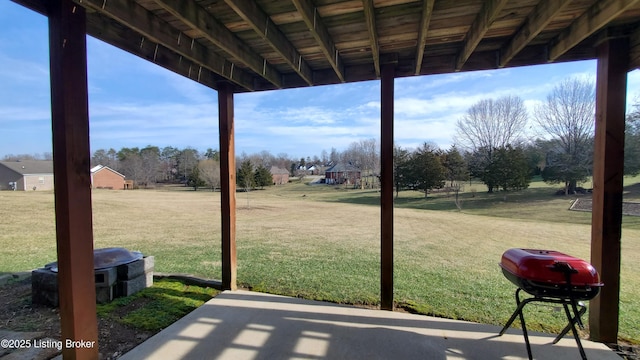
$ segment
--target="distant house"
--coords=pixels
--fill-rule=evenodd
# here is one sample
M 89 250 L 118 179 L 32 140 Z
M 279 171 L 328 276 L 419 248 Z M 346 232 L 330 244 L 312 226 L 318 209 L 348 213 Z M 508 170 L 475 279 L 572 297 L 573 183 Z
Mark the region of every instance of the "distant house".
M 18 190 L 22 191 L 31 190 L 54 190 L 53 161 L 29 160 L 23 160 L 21 161 L 4 161 L 0 162 L 0 190 Z
M 125 176 L 122 174 L 106 166 L 98 165 L 91 169 L 91 176 L 92 188 L 99 188 L 121 190 L 125 189 Z
M 325 171 L 325 182 L 328 184 L 350 184 L 354 185 L 360 183 L 361 174 L 361 170 L 349 164 L 344 164 L 338 163 Z
M 288 170 L 279 168 L 275 166 L 271 166 L 270 172 L 272 175 L 272 180 L 274 185 L 279 185 L 288 183 L 289 179 L 289 172 Z

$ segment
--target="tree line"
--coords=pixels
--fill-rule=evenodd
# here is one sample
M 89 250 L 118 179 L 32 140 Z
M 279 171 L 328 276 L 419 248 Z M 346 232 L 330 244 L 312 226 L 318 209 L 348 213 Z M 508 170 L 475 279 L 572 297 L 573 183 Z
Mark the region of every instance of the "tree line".
M 575 78 L 565 80 L 554 87 L 543 102 L 535 106 L 532 114 L 528 113 L 523 100 L 517 96 L 507 96 L 496 99 L 484 99 L 472 105 L 456 123 L 455 145 L 445 151 L 428 142 L 415 149 L 394 147 L 394 186 L 397 193 L 403 190 L 421 190 L 426 196 L 431 190 L 447 187 L 455 190 L 465 181 L 475 178 L 486 184 L 489 192 L 524 189 L 528 186 L 533 175 L 540 175 L 546 183 L 561 184 L 566 195 L 575 192 L 579 183 L 584 182 L 592 175 L 595 113 L 595 84 L 590 80 Z M 159 147 L 151 145 L 143 148 L 99 149 L 92 156 L 92 165 L 106 165 L 133 180 L 140 187 L 148 187 L 158 183 L 181 183 L 195 188 L 206 187 L 214 189 L 220 186 L 220 158 L 218 150 L 210 148 L 203 152 L 193 148 Z M 273 166 L 288 171 L 291 176 L 305 177 L 312 170 L 322 175 L 327 167 L 343 162 L 359 169 L 365 178 L 378 179 L 380 163 L 379 144 L 376 139 L 353 141 L 344 151 L 324 150 L 317 156 L 295 159 L 284 153 L 274 155 L 267 151 L 248 155 L 244 153 L 237 157 L 237 185 L 244 190 L 272 185 L 270 170 Z M 626 175 L 640 174 L 640 103 L 636 103 L 627 117 L 626 123 L 624 170 Z M 36 159 L 51 160 L 51 152 L 40 155 L 6 155 L 3 160 Z M 371 187 L 379 185 L 374 180 L 365 182 Z
M 190 147 L 182 149 L 170 146 L 162 148 L 148 144 L 145 148 L 131 147 L 124 147 L 118 150 L 112 148 L 95 150 L 91 159 L 92 166 L 103 165 L 121 173 L 128 179 L 134 180 L 137 187 L 151 187 L 158 183 L 180 183 L 195 189 L 204 188 L 217 189 L 220 185 L 220 155 L 218 150 L 210 148 L 203 152 Z M 379 167 L 378 144 L 375 139 L 355 141 L 343 152 L 333 148 L 329 151 L 323 150 L 321 154 L 316 156 L 296 159 L 284 153 L 274 155 L 265 150 L 251 155 L 244 153 L 236 157 L 236 179 L 238 188 L 246 190 L 272 185 L 271 167 L 275 167 L 289 172 L 290 176 L 304 177 L 312 172 L 323 175 L 326 168 L 341 162 L 348 163 L 372 174 L 377 174 Z

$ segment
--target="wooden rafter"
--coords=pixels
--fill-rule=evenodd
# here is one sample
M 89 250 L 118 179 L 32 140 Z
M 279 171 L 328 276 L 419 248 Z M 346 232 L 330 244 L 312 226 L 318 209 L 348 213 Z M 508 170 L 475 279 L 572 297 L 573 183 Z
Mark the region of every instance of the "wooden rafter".
M 569 5 L 571 1 L 544 0 L 539 3 L 529 15 L 522 26 L 509 42 L 501 51 L 499 67 L 504 67 L 519 52 L 526 46 L 550 23 L 552 19 Z
M 282 79 L 280 73 L 274 68 L 263 58 L 230 31 L 221 23 L 192 0 L 155 0 L 155 2 L 177 18 L 191 27 L 200 31 L 203 37 L 210 41 L 228 53 L 236 59 L 273 84 L 278 88 L 282 88 Z
M 217 82 L 221 79 L 220 75 L 216 74 L 210 70 L 171 50 L 150 40 L 145 40 L 144 36 L 136 33 L 130 29 L 116 25 L 114 20 L 96 12 L 87 15 L 87 33 L 92 36 L 107 43 L 118 42 L 121 49 L 129 52 L 146 60 L 152 61 L 156 64 L 176 73 L 186 77 L 212 89 L 217 89 Z M 227 74 L 226 78 L 232 78 L 235 83 L 244 84 L 249 90 L 252 83 L 252 78 L 244 72 L 232 72 L 230 63 L 224 62 L 226 68 L 220 71 Z M 104 31 L 104 29 L 109 29 L 109 31 Z
M 317 9 L 310 0 L 292 0 L 296 8 L 301 15 L 312 35 L 320 47 L 322 52 L 331 65 L 341 82 L 345 82 L 344 71 L 344 67 L 343 62 L 327 29 L 318 13 Z
M 224 0 L 228 5 L 253 28 L 255 32 L 261 36 L 287 63 L 307 84 L 313 85 L 313 75 L 312 70 L 296 49 L 262 9 L 254 1 L 238 0 Z
M 375 11 L 374 7 L 373 0 L 363 0 L 364 14 L 367 26 L 371 46 L 371 50 L 375 69 L 376 77 L 380 77 L 380 59 L 379 50 L 378 37 L 375 18 Z
M 421 17 L 420 25 L 418 29 L 418 40 L 416 50 L 415 71 L 415 75 L 419 75 L 421 70 L 425 47 L 426 43 L 427 33 L 433 10 L 433 7 L 435 0 L 423 0 L 422 12 Z
M 631 34 L 629 41 L 630 50 L 629 59 L 629 71 L 636 70 L 634 69 L 640 68 L 640 27 Z
M 585 39 L 608 24 L 612 20 L 626 10 L 637 4 L 639 0 L 602 0 L 594 3 L 588 10 L 572 23 L 570 27 L 563 31 L 556 39 L 550 48 L 549 53 L 549 61 L 554 61 Z
M 134 30 L 142 36 L 141 47 L 144 45 L 144 41 L 148 40 L 161 45 L 229 80 L 249 90 L 253 90 L 254 86 L 250 75 L 241 69 L 234 68 L 235 65 L 193 39 L 178 31 L 152 14 L 133 0 L 75 0 L 78 4 L 110 17 Z
M 483 6 L 466 35 L 463 47 L 457 58 L 456 63 L 455 70 L 460 71 L 488 30 L 508 1 L 509 0 L 488 0 L 484 2 Z

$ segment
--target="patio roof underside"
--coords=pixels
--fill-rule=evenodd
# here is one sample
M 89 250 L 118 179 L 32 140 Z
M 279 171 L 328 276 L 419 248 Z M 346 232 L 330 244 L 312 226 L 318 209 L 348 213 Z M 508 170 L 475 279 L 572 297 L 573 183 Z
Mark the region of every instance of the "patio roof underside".
M 595 58 L 594 44 L 606 39 L 624 36 L 631 37 L 631 70 L 640 65 L 636 49 L 640 49 L 640 1 L 631 0 L 391 0 L 73 0 L 87 9 L 88 34 L 216 90 L 220 80 L 234 83 L 234 92 L 257 91 L 379 79 L 381 63 L 396 63 L 395 77 L 400 77 L 540 64 Z M 42 13 L 47 13 L 47 0 L 13 0 Z

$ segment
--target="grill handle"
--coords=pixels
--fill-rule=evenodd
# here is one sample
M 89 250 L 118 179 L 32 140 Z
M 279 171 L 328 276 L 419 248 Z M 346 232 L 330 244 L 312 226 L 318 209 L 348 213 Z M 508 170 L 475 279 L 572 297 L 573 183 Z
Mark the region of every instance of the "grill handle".
M 578 270 L 577 270 L 571 266 L 568 262 L 564 262 L 556 261 L 553 264 L 548 266 L 552 271 L 558 272 L 562 272 L 568 275 L 574 274 L 578 273 Z
M 553 265 L 549 265 L 552 271 L 561 272 L 565 274 L 566 284 L 567 288 L 568 296 L 570 300 L 572 308 L 576 317 L 578 326 L 582 329 L 584 329 L 584 326 L 579 315 L 575 300 L 573 296 L 572 291 L 571 276 L 579 272 L 579 271 L 574 268 L 567 262 L 556 261 Z

